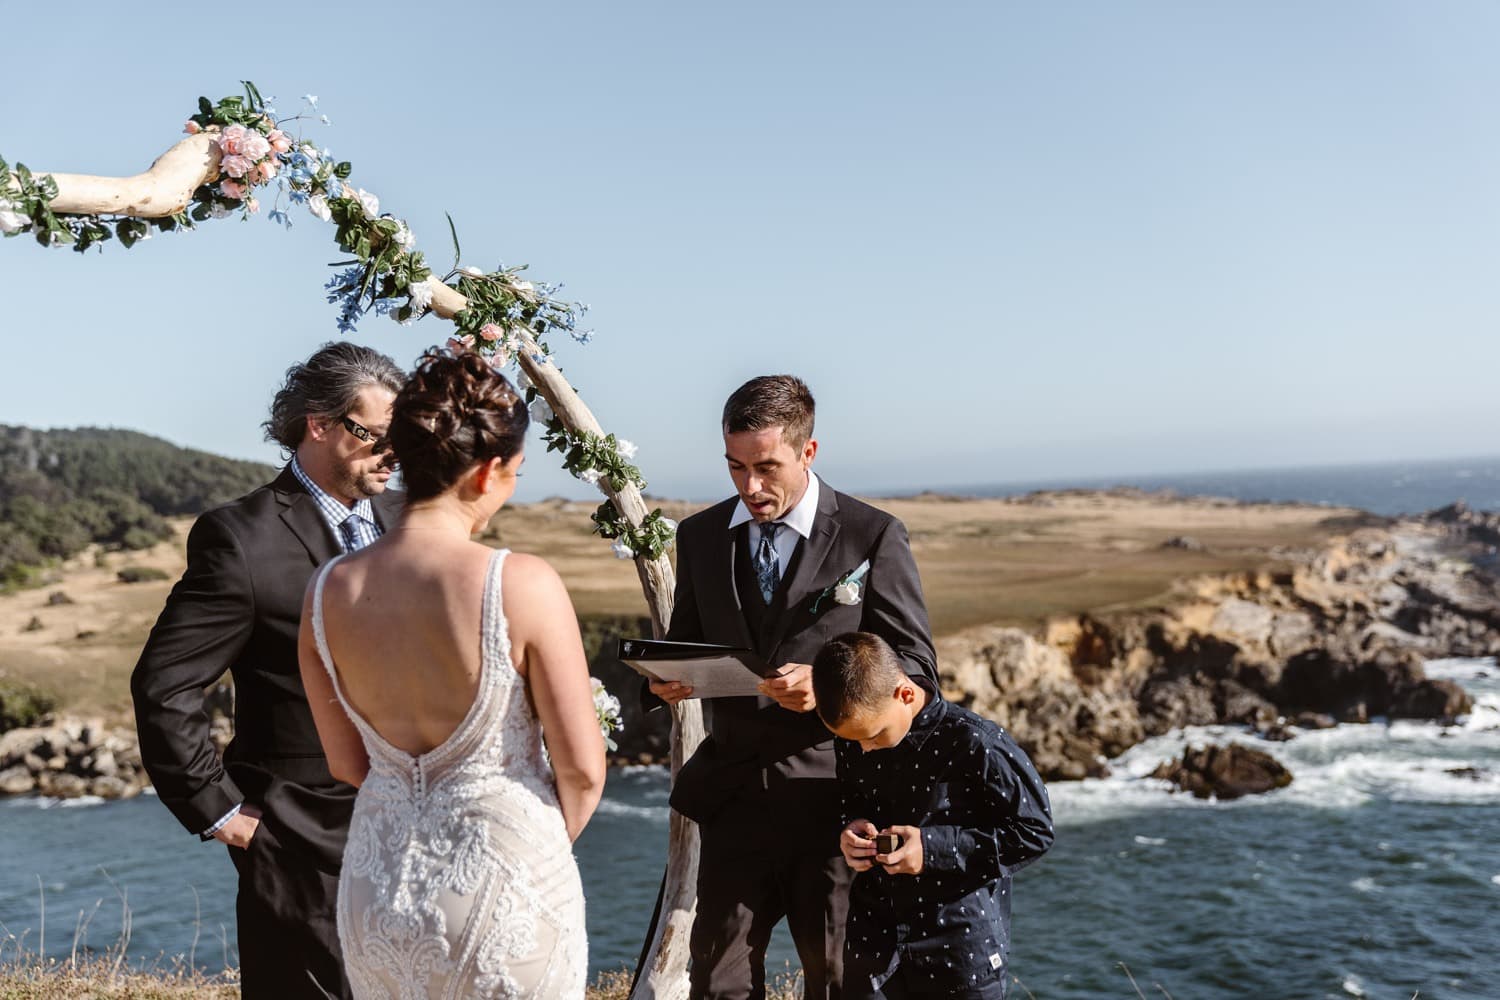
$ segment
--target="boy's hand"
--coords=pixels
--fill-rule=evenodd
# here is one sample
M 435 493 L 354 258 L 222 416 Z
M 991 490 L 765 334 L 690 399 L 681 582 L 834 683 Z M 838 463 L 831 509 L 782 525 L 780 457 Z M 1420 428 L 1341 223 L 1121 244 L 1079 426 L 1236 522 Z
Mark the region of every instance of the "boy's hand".
M 840 847 L 846 862 L 853 871 L 860 872 L 873 868 L 875 853 L 875 846 L 872 837 L 878 832 L 874 824 L 867 820 L 857 819 L 849 824 L 842 832 L 840 838 Z
M 759 689 L 762 694 L 775 700 L 780 707 L 794 712 L 803 713 L 813 710 L 816 701 L 812 686 L 812 669 L 810 664 L 786 663 L 780 673 L 760 682 Z
M 919 875 L 924 869 L 924 859 L 921 829 L 911 826 L 892 826 L 877 832 L 883 834 L 894 834 L 902 838 L 902 845 L 889 855 L 875 855 L 875 862 L 881 865 L 888 874 L 897 875 Z

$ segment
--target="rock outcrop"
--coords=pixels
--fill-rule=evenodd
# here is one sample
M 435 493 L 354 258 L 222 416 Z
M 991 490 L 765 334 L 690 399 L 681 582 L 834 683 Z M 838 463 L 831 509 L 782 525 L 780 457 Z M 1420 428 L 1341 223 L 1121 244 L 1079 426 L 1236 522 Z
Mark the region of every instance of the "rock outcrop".
M 1183 580 L 1156 608 L 1057 620 L 1036 631 L 980 626 L 938 641 L 940 676 L 946 696 L 1006 725 L 1049 780 L 1102 774 L 1105 760 L 1144 738 L 1189 725 L 1238 724 L 1281 740 L 1304 728 L 1340 722 L 1361 723 L 1377 716 L 1450 720 L 1471 710 L 1468 694 L 1450 681 L 1426 678 L 1422 664 L 1427 658 L 1500 655 L 1500 583 L 1479 565 L 1500 519 L 1486 515 L 1471 538 L 1440 513 L 1384 527 L 1360 527 L 1319 552 L 1283 553 L 1281 565 L 1261 571 Z
M 1287 786 L 1293 781 L 1292 773 L 1268 753 L 1238 744 L 1187 749 L 1181 758 L 1164 763 L 1151 773 L 1151 777 L 1167 780 L 1198 798 L 1235 799 L 1252 794 L 1260 794 Z
M 108 799 L 125 798 L 138 794 L 150 783 L 142 766 L 134 731 L 126 728 L 107 729 L 100 720 L 59 719 L 40 726 L 13 729 L 0 735 L 0 794 L 23 794 L 33 792 L 56 798 L 73 798 L 92 795 Z

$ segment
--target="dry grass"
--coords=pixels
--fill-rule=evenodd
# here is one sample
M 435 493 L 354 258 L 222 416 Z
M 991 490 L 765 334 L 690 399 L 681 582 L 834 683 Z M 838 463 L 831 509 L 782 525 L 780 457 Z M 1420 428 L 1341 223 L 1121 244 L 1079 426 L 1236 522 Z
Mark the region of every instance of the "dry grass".
M 982 623 L 1033 624 L 1055 615 L 1131 607 L 1161 599 L 1175 580 L 1191 575 L 1250 569 L 1276 562 L 1278 549 L 1312 546 L 1347 528 L 1348 511 L 1275 505 L 1244 506 L 1208 501 L 1091 493 L 1052 494 L 1035 502 L 927 497 L 876 501 L 907 523 L 937 636 Z M 129 722 L 128 676 L 151 625 L 185 563 L 183 547 L 189 520 L 178 522 L 176 539 L 143 553 L 111 554 L 101 569 L 90 552 L 59 569 L 53 581 L 37 589 L 0 597 L 0 675 L 27 681 L 55 694 L 69 711 Z M 588 516 L 595 503 L 551 500 L 506 508 L 492 523 L 488 541 L 546 557 L 562 574 L 580 614 L 645 614 L 634 564 L 611 557 L 608 543 L 592 534 Z M 169 575 L 169 581 L 123 584 L 114 575 L 126 564 L 158 567 Z M 1162 547 L 1164 540 L 1189 534 L 1204 546 L 1204 552 Z M 697 507 L 664 502 L 668 514 L 679 519 Z M 62 589 L 75 603 L 51 606 L 47 595 Z M 24 631 L 34 616 L 42 628 Z

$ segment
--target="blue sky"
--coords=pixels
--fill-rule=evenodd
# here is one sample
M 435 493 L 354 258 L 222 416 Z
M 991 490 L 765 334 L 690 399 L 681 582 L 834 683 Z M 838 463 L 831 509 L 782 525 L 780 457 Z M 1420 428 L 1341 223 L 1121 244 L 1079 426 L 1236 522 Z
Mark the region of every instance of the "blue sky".
M 467 265 L 522 264 L 591 306 L 592 345 L 557 345 L 561 363 L 608 428 L 635 441 L 653 492 L 707 498 L 728 492 L 715 420 L 725 395 L 748 376 L 776 370 L 802 373 L 819 399 L 820 472 L 844 489 L 884 491 L 1030 479 L 1494 454 L 1500 343 L 1500 130 L 1496 126 L 1500 6 L 1455 2 L 939 4 L 805 3 L 320 4 L 241 20 L 233 6 L 69 4 L 66 20 L 87 30 L 29 33 L 0 59 L 0 156 L 40 169 L 120 175 L 138 172 L 173 141 L 200 93 L 217 99 L 252 78 L 285 115 L 312 91 L 334 126 L 309 126 L 413 231 L 434 262 L 449 260 L 445 210 L 458 222 Z M 282 369 L 337 333 L 321 287 L 337 254 L 330 227 L 297 213 L 290 233 L 258 217 L 81 256 L 18 239 L 0 243 L 0 423 L 128 426 L 219 453 L 275 461 L 257 428 Z M 447 332 L 435 319 L 407 328 L 371 316 L 355 336 L 407 364 Z M 533 448 L 528 493 L 588 495 Z

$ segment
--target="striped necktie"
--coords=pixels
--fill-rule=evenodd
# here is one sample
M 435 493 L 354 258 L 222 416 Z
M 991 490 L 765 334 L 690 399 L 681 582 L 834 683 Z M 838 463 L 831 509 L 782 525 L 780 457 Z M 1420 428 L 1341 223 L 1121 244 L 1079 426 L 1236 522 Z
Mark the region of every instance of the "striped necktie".
M 764 602 L 769 605 L 780 581 L 780 565 L 778 553 L 775 544 L 775 536 L 783 525 L 779 522 L 766 522 L 760 524 L 760 541 L 753 561 L 759 586 Z

